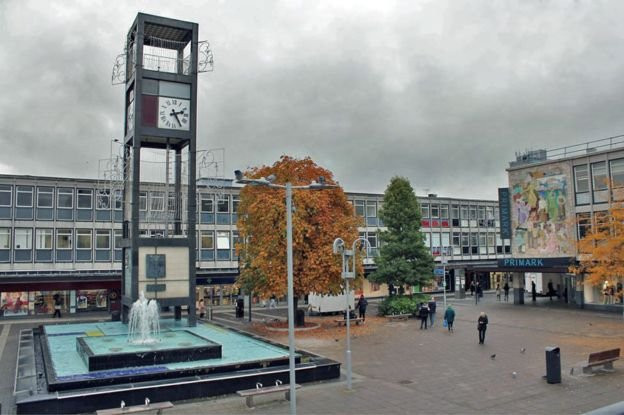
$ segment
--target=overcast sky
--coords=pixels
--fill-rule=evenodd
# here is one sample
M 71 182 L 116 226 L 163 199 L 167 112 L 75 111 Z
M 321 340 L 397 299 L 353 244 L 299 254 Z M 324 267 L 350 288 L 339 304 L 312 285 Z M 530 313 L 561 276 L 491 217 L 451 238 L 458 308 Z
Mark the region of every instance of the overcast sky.
M 496 199 L 496 189 L 507 184 L 505 169 L 518 151 L 561 146 L 624 133 L 624 1 L 365 1 L 361 0 L 299 1 L 136 1 L 0 0 L 0 173 L 98 178 L 98 160 L 108 156 L 111 138 L 123 137 L 123 86 L 111 86 L 111 71 L 116 56 L 123 52 L 125 36 L 138 11 L 198 22 L 201 40 L 209 40 L 214 53 L 215 71 L 199 75 L 198 140 L 199 149 L 225 148 L 227 177 L 234 169 L 273 163 L 283 154 L 306 157 L 331 170 L 347 191 L 383 192 L 393 175 L 408 177 L 417 194 Z

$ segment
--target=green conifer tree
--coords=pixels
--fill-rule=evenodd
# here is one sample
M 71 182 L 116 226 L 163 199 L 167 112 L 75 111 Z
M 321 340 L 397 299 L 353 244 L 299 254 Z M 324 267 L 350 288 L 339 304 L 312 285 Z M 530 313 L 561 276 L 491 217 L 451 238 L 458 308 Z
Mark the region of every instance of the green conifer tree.
M 384 283 L 398 286 L 411 285 L 423 285 L 429 282 L 433 277 L 434 262 L 430 250 L 424 245 L 424 237 L 420 230 L 421 226 L 421 217 L 420 206 L 408 179 L 401 177 L 393 177 L 384 194 L 383 206 L 378 215 L 388 229 L 380 233 L 381 248 L 379 257 L 375 259 L 377 270 L 369 276 L 369 280 L 376 283 Z

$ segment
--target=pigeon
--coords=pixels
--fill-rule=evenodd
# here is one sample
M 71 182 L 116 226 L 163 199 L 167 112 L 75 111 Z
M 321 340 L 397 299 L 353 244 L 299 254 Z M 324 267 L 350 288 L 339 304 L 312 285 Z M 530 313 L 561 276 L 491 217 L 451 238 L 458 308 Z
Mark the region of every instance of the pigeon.
M 493 360 L 495 360 L 496 356 L 496 354 L 493 354 L 489 357 Z
M 525 353 L 526 349 L 527 348 L 521 348 L 520 351 L 521 353 Z
M 340 339 L 335 339 L 336 342 L 340 341 L 338 340 Z
M 145 399 L 145 406 L 149 406 L 150 402 L 150 400 L 147 396 Z
M 512 377 L 515 379 L 517 376 L 517 372 L 512 372 Z

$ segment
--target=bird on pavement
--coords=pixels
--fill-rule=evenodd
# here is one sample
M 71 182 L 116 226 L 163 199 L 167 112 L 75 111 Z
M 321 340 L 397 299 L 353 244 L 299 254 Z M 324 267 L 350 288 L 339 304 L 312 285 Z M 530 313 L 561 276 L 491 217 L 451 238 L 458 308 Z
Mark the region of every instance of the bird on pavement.
M 520 351 L 521 353 L 525 353 L 526 349 L 527 348 L 521 348 Z
M 493 354 L 489 357 L 493 360 L 495 360 L 496 356 L 496 354 Z
M 512 377 L 515 379 L 517 376 L 517 372 L 512 372 Z

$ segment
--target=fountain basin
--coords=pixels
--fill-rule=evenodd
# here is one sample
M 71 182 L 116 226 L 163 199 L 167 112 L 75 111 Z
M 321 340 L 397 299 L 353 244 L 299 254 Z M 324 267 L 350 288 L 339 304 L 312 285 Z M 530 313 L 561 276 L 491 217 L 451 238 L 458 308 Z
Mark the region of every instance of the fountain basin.
M 174 330 L 161 333 L 156 342 L 148 343 L 129 343 L 126 335 L 119 335 L 76 337 L 76 349 L 89 371 L 105 370 L 141 366 L 149 366 L 170 363 L 188 362 L 220 358 L 222 357 L 222 346 L 187 330 Z

